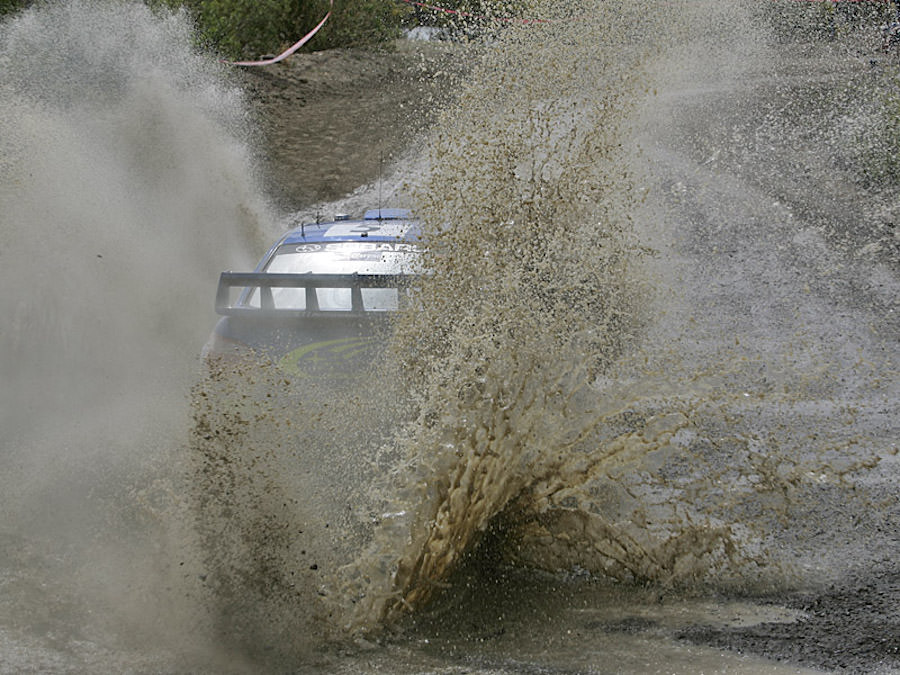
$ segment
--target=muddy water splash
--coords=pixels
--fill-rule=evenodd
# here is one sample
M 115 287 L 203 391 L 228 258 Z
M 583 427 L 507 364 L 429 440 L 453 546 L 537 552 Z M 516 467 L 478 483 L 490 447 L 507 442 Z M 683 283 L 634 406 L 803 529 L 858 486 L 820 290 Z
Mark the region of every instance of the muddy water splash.
M 433 277 L 421 290 L 420 305 L 400 322 L 394 345 L 416 393 L 419 416 L 401 439 L 404 475 L 385 488 L 386 509 L 369 550 L 347 570 L 352 626 L 367 628 L 426 605 L 486 537 L 506 562 L 558 571 L 579 569 L 617 581 L 748 589 L 804 583 L 817 553 L 794 524 L 803 513 L 806 531 L 823 527 L 830 517 L 808 503 L 897 452 L 884 419 L 870 429 L 856 413 L 890 395 L 882 374 L 891 370 L 891 360 L 848 360 L 834 348 L 835 332 L 813 317 L 822 300 L 804 300 L 802 279 L 784 272 L 777 243 L 778 228 L 748 236 L 735 226 L 716 243 L 743 251 L 744 268 L 706 251 L 702 268 L 690 270 L 701 242 L 684 242 L 671 214 L 697 214 L 659 198 L 641 206 L 642 190 L 660 184 L 671 191 L 672 174 L 695 175 L 652 144 L 670 109 L 665 100 L 634 115 L 634 129 L 624 124 L 650 87 L 678 96 L 679 86 L 720 86 L 766 60 L 747 13 L 738 6 L 695 3 L 637 18 L 626 4 L 605 4 L 596 23 L 501 35 L 456 107 L 445 118 L 431 149 L 431 168 L 418 203 L 427 224 Z M 853 330 L 866 354 L 883 355 L 889 335 L 857 335 L 850 317 L 840 330 Z M 702 206 L 713 176 L 673 184 Z M 629 139 L 644 133 L 653 165 L 641 164 Z M 744 284 L 761 277 L 778 292 L 773 298 Z M 853 508 L 884 506 L 878 489 Z M 634 237 L 657 250 L 649 259 Z M 722 221 L 744 222 L 724 208 Z M 715 196 L 706 200 L 727 205 L 732 196 Z M 717 54 L 717 59 L 699 58 L 697 48 Z
M 0 420 L 3 469 L 0 487 L 4 542 L 3 565 L 15 568 L 14 555 L 43 559 L 45 565 L 26 565 L 37 577 L 45 566 L 49 578 L 13 577 L 1 613 L 24 620 L 48 601 L 35 588 L 68 600 L 56 612 L 57 629 L 73 639 L 55 644 L 60 651 L 89 651 L 99 625 L 169 633 L 178 622 L 181 600 L 164 592 L 187 552 L 184 528 L 164 514 L 173 507 L 172 486 L 187 421 L 185 405 L 198 354 L 213 318 L 209 298 L 217 271 L 240 264 L 248 248 L 258 248 L 256 232 L 265 220 L 248 145 L 250 131 L 240 90 L 227 83 L 222 66 L 193 48 L 191 23 L 184 15 L 153 14 L 142 3 L 75 2 L 42 5 L 9 18 L 0 27 L 0 273 L 4 290 L 0 299 Z M 63 626 L 68 620 L 85 631 L 70 633 Z
M 592 383 L 628 346 L 642 318 L 637 310 L 642 288 L 631 268 L 641 253 L 629 221 L 638 200 L 623 143 L 629 132 L 626 122 L 646 87 L 647 43 L 626 37 L 652 34 L 654 25 L 625 3 L 604 4 L 588 21 L 563 21 L 541 31 L 509 31 L 499 36 L 454 109 L 447 113 L 430 150 L 431 172 L 421 186 L 418 209 L 428 226 L 430 281 L 420 290 L 419 303 L 398 325 L 394 349 L 418 395 L 419 418 L 400 442 L 407 455 L 407 475 L 392 509 L 359 569 L 349 568 L 374 588 L 362 589 L 355 620 L 365 625 L 423 605 L 468 556 L 489 529 L 521 549 L 523 538 L 511 534 L 517 521 L 543 511 L 548 497 L 572 490 L 598 465 L 614 466 L 621 450 L 598 445 L 597 434 L 603 419 Z M 597 547 L 633 549 L 608 529 L 595 536 Z
M 35 303 L 4 300 L 17 318 L 3 373 L 24 386 L 2 391 L 16 405 L 10 454 L 25 466 L 4 481 L 4 507 L 19 532 L 95 534 L 97 512 L 113 533 L 54 568 L 77 581 L 66 629 L 101 607 L 117 618 L 157 612 L 158 624 L 182 626 L 177 604 L 157 600 L 172 576 L 155 574 L 159 559 L 184 561 L 192 594 L 201 586 L 256 654 L 306 651 L 347 627 L 373 630 L 407 611 L 424 608 L 438 590 L 456 594 L 452 573 L 481 545 L 505 563 L 632 582 L 751 585 L 771 578 L 760 566 L 794 556 L 816 575 L 839 555 L 818 559 L 816 532 L 849 507 L 843 482 L 888 452 L 897 400 L 890 337 L 868 307 L 848 309 L 819 289 L 829 282 L 809 252 L 826 247 L 816 228 L 794 225 L 784 207 L 656 141 L 672 130 L 682 97 L 715 90 L 763 63 L 743 13 L 729 4 L 690 2 L 647 17 L 645 3 L 604 3 L 593 20 L 499 32 L 483 50 L 484 63 L 436 130 L 417 202 L 429 228 L 431 279 L 420 290 L 418 307 L 396 325 L 394 363 L 350 386 L 317 387 L 262 365 L 196 389 L 193 484 L 179 492 L 136 457 L 151 450 L 164 458 L 184 412 L 161 404 L 185 368 L 188 334 L 202 341 L 210 325 L 208 281 L 228 262 L 203 257 L 220 249 L 223 221 L 255 225 L 245 170 L 240 107 L 212 64 L 191 52 L 181 19 L 156 20 L 140 7 L 75 4 L 4 26 L 4 64 L 12 64 L 2 103 L 19 115 L 4 116 L 4 261 L 18 250 L 70 271 L 76 283 L 59 289 L 45 276 Z M 189 495 L 201 509 L 202 560 L 173 558 L 149 521 L 169 516 L 172 493 Z M 10 393 L 45 390 L 62 384 L 47 402 L 63 412 L 50 431 L 33 429 L 49 415 Z M 98 279 L 93 265 L 126 259 L 134 241 L 144 245 L 143 258 Z M 147 54 L 110 46 L 102 68 L 93 68 L 110 34 L 149 48 Z M 82 322 L 80 310 L 88 294 L 104 298 L 98 321 Z M 171 297 L 169 282 L 194 265 L 204 280 L 185 279 L 185 296 Z M 62 650 L 76 651 L 99 637 L 90 621 Z M 68 90 L 73 53 L 91 74 Z M 61 77 L 47 42 L 69 44 Z M 135 474 L 163 479 L 120 497 Z M 16 262 L 7 269 L 13 289 L 33 270 Z M 49 84 L 14 64 L 45 62 Z M 102 508 L 84 510 L 83 496 L 100 485 Z M 46 244 L 57 226 L 69 238 L 64 252 Z M 83 480 L 56 480 L 75 464 L 88 472 Z M 222 384 L 227 405 L 203 403 Z M 637 135 L 650 162 L 643 164 L 631 140 Z M 81 518 L 57 521 L 60 504 Z M 12 579 L 18 590 L 35 593 L 26 580 Z M 196 260 L 178 259 L 196 244 Z M 22 609 L 8 598 L 9 617 Z M 153 303 L 152 291 L 173 302 Z
M 423 176 L 410 176 L 416 210 L 426 224 L 431 280 L 417 290 L 415 306 L 395 324 L 390 359 L 348 387 L 291 380 L 274 368 L 254 363 L 246 373 L 218 373 L 199 391 L 196 418 L 202 531 L 207 542 L 209 579 L 220 598 L 229 633 L 248 637 L 253 649 L 281 641 L 278 649 L 303 648 L 304 636 L 351 628 L 373 629 L 407 608 L 422 607 L 497 520 L 521 509 L 542 482 L 552 482 L 579 455 L 591 466 L 601 460 L 588 452 L 599 420 L 590 383 L 625 349 L 640 321 L 634 307 L 640 292 L 628 266 L 641 253 L 629 227 L 636 201 L 623 142 L 628 115 L 646 85 L 641 76 L 647 46 L 633 36 L 643 21 L 639 7 L 618 3 L 599 10 L 590 21 L 561 21 L 537 31 L 502 30 L 480 50 L 482 62 L 431 137 Z
M 255 237 L 253 184 L 248 178 L 249 155 L 242 139 L 248 132 L 238 90 L 220 85 L 222 71 L 214 62 L 190 51 L 191 34 L 185 16 L 154 17 L 138 4 L 75 3 L 26 13 L 9 21 L 3 29 L 3 269 L 22 292 L 4 294 L 4 315 L 11 318 L 5 354 L 19 354 L 19 358 L 4 358 L 5 391 L 19 401 L 35 396 L 46 404 L 46 391 L 27 382 L 54 382 L 54 401 L 62 405 L 78 392 L 77 410 L 95 390 L 102 397 L 110 392 L 104 377 L 120 390 L 155 377 L 149 372 L 175 345 L 180 359 L 203 341 L 204 321 L 182 319 L 200 311 L 211 314 L 201 299 L 208 286 L 208 272 L 237 257 Z M 7 423 L 13 426 L 18 406 L 10 404 Z

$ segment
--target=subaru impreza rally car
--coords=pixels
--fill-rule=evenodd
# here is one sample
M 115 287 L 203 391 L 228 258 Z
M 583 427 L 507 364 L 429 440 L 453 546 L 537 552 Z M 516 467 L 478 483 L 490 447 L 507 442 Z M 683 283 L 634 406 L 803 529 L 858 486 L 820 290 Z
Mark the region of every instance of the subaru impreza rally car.
M 293 376 L 319 376 L 347 370 L 369 358 L 377 348 L 378 328 L 393 310 L 401 308 L 411 283 L 420 270 L 420 227 L 407 210 L 386 208 L 367 211 L 360 220 L 338 215 L 333 222 L 300 225 L 288 231 L 268 251 L 253 272 L 222 272 L 216 296 L 216 312 L 222 315 L 202 353 L 208 363 L 247 358 L 263 358 Z

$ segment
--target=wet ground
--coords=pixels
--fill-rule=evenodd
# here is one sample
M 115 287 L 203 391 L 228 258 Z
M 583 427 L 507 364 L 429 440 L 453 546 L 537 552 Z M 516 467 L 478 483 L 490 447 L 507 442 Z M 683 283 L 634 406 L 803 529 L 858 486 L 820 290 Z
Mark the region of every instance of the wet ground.
M 775 220 L 787 218 L 791 228 L 816 228 L 816 244 L 797 237 L 792 265 L 808 270 L 818 268 L 815 291 L 849 312 L 863 312 L 852 321 L 869 322 L 884 340 L 878 350 L 887 355 L 888 377 L 896 377 L 898 320 L 897 275 L 900 258 L 893 191 L 865 185 L 860 158 L 852 156 L 847 128 L 859 123 L 853 99 L 871 87 L 888 87 L 897 75 L 893 62 L 876 53 L 866 32 L 837 41 L 786 43 L 778 46 L 772 69 L 745 73 L 739 82 L 717 83 L 708 89 L 682 94 L 683 123 L 674 124 L 675 136 L 663 144 L 690 158 L 692 165 L 678 165 L 701 179 L 699 191 L 714 196 L 709 223 L 717 233 L 736 226 L 716 219 L 735 217 L 725 203 L 728 199 L 768 204 L 785 212 L 771 215 Z M 681 639 L 831 671 L 866 672 L 894 672 L 900 667 L 899 576 L 894 560 L 900 543 L 891 523 L 897 519 L 897 466 L 894 460 L 886 467 L 883 482 L 875 491 L 879 505 L 859 512 L 843 506 L 844 494 L 820 495 L 811 499 L 833 502 L 827 509 L 834 521 L 820 524 L 810 539 L 815 555 L 831 560 L 836 548 L 845 550 L 822 587 L 760 597 L 762 601 L 801 611 L 797 621 L 722 628 L 695 626 L 678 633 Z M 887 447 L 896 447 L 891 399 L 885 400 L 883 427 L 873 430 Z M 731 236 L 730 257 L 753 256 L 754 243 Z M 847 265 L 844 275 L 834 268 Z M 678 182 L 676 190 L 691 190 Z M 747 223 L 748 230 L 762 231 Z
M 885 349 L 894 350 L 885 363 L 896 366 L 898 250 L 896 202 L 889 191 L 865 186 L 840 136 L 840 118 L 851 113 L 855 93 L 876 81 L 888 87 L 896 66 L 876 52 L 868 35 L 860 34 L 833 41 L 801 41 L 778 44 L 768 66 L 735 79 L 714 77 L 661 91 L 648 105 L 670 109 L 665 128 L 650 128 L 644 141 L 660 191 L 672 195 L 667 207 L 698 227 L 687 250 L 708 251 L 707 246 L 730 247 L 729 256 L 753 255 L 741 235 L 722 236 L 724 231 L 739 232 L 741 204 L 728 204 L 729 199 L 771 205 L 779 215 L 806 221 L 816 230 L 815 245 L 877 272 L 867 279 L 844 274 L 826 281 L 828 296 L 874 311 Z M 687 651 L 690 643 L 823 671 L 894 672 L 900 668 L 900 577 L 896 562 L 900 544 L 892 525 L 898 519 L 896 462 L 888 462 L 877 492 L 883 500 L 877 514 L 843 508 L 841 494 L 810 496 L 814 500 L 835 500 L 827 510 L 833 517 L 855 519 L 838 527 L 840 545 L 826 525 L 806 543 L 830 555 L 860 559 L 858 564 L 841 564 L 820 588 L 809 588 L 805 581 L 798 590 L 711 601 L 721 610 L 733 603 L 750 602 L 763 614 L 752 621 L 692 618 L 687 626 L 667 625 L 665 620 L 625 613 L 617 619 L 604 618 L 604 630 L 622 638 L 636 635 L 647 639 L 661 631 Z M 316 89 L 317 77 L 332 83 L 343 60 L 337 54 L 304 56 L 283 67 L 280 74 L 253 74 L 254 100 L 277 147 L 310 119 L 327 119 L 329 130 L 350 147 L 400 148 L 396 110 L 383 106 L 384 97 L 402 99 L 415 91 L 404 105 L 413 107 L 421 91 L 410 90 L 404 80 L 390 79 L 398 59 L 409 58 L 402 53 L 365 60 L 352 55 L 347 66 L 359 91 L 380 92 L 361 111 L 383 115 L 385 134 L 372 136 L 373 127 L 339 123 L 329 112 L 335 103 L 353 105 L 333 88 L 324 94 L 319 118 L 319 97 L 301 92 Z M 503 645 L 505 632 L 524 630 L 500 622 L 472 623 L 473 628 L 454 638 L 431 638 L 439 652 L 456 654 L 479 672 L 490 672 L 492 657 L 476 656 L 483 648 L 469 650 L 455 642 Z M 295 205 L 309 204 L 309 165 L 278 152 L 276 174 L 296 177 Z M 343 163 L 335 171 L 355 170 L 345 182 L 330 180 L 330 185 L 360 186 L 377 180 L 377 165 L 371 161 Z M 266 92 L 270 84 L 295 90 L 303 102 L 290 111 L 281 102 L 285 94 Z M 896 423 L 882 416 L 876 436 L 895 448 Z M 586 656 L 582 664 L 564 659 L 566 672 L 608 672 Z M 499 672 L 518 672 L 503 648 L 498 646 L 495 666 Z M 816 251 L 798 250 L 795 260 L 802 266 L 822 264 Z M 724 660 L 708 668 L 716 672 L 731 667 L 744 673 L 758 666 Z M 535 656 L 522 658 L 534 672 L 556 672 Z M 689 651 L 683 666 L 671 664 L 672 672 L 689 672 L 699 665 Z M 641 666 L 626 659 L 610 670 L 641 672 Z M 327 145 L 313 144 L 321 154 L 312 164 L 329 165 Z M 845 531 L 873 530 L 872 540 Z M 288 181 L 279 180 L 284 195 L 292 194 Z M 378 670 L 390 673 L 390 667 L 378 657 Z M 577 650 L 578 637 L 560 651 Z M 767 621 L 766 611 L 788 613 Z M 436 54 L 453 62 L 451 49 Z M 575 622 L 571 628 L 582 632 L 587 624 Z M 886 399 L 885 415 L 897 402 Z M 409 117 L 398 128 L 412 128 Z M 400 87 L 400 93 L 390 95 L 391 85 Z M 411 119 L 426 119 L 416 112 Z

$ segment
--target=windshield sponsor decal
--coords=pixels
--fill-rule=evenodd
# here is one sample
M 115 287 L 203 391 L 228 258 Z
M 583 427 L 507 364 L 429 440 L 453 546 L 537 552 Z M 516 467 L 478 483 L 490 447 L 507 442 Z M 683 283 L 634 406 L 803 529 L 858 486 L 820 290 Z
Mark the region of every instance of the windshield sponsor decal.
M 293 252 L 302 253 L 337 252 L 383 252 L 418 253 L 421 249 L 415 244 L 400 242 L 340 242 L 338 243 L 325 243 L 289 244 L 281 247 L 279 253 Z

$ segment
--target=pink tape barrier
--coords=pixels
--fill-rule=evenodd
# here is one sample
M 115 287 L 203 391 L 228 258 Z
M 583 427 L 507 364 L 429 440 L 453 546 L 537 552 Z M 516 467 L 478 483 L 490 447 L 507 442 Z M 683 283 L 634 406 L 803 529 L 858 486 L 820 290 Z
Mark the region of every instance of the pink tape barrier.
M 280 54 L 270 59 L 251 61 L 247 61 L 227 62 L 232 65 L 243 66 L 261 66 L 270 65 L 281 61 L 288 57 L 294 53 L 311 39 L 322 27 L 331 15 L 333 8 L 333 0 L 330 0 L 330 6 L 329 10 L 321 21 L 307 34 L 289 48 Z

